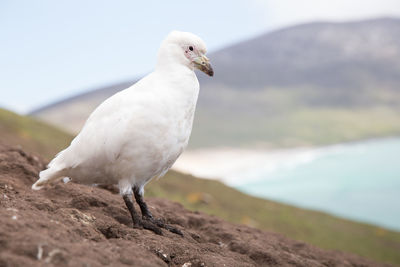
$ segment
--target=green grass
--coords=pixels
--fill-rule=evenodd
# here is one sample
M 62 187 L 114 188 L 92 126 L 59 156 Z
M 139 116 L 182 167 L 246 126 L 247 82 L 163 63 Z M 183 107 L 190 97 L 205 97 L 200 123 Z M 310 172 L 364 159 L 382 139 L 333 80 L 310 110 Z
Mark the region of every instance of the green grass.
M 57 153 L 64 148 L 68 146 L 72 139 L 72 136 L 56 128 L 32 118 L 25 116 L 21 116 L 15 113 L 0 108 L 0 134 L 1 138 L 0 142 L 10 145 L 21 145 L 25 150 L 39 154 L 45 159 L 50 160 Z
M 379 261 L 400 265 L 400 233 L 373 226 L 342 219 L 322 213 L 298 208 L 246 195 L 217 181 L 201 179 L 171 171 L 164 178 L 150 183 L 146 188 L 146 197 L 151 196 L 164 198 L 181 203 L 190 210 L 197 210 L 220 217 L 234 223 L 241 223 L 269 231 L 281 233 L 290 238 L 304 241 L 322 248 L 340 250 L 355 253 Z M 49 160 L 58 152 L 69 144 L 73 137 L 55 128 L 28 117 L 20 116 L 14 113 L 0 109 L 0 128 L 1 142 L 16 145 L 20 145 L 27 150 L 41 155 Z M 313 114 L 306 110 L 297 114 L 305 121 L 314 121 Z M 350 120 L 345 123 L 353 123 L 346 113 L 342 113 L 343 120 Z M 397 122 L 396 118 L 392 117 L 389 112 L 388 117 Z M 385 129 L 377 121 L 378 128 Z M 332 111 L 327 110 L 325 115 Z M 359 127 L 364 127 L 361 122 Z

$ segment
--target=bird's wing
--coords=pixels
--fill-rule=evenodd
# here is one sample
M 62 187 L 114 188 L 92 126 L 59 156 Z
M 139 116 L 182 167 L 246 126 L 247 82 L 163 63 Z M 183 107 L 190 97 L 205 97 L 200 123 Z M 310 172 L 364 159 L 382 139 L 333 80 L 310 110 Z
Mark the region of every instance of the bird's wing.
M 123 144 L 122 136 L 130 118 L 131 113 L 124 100 L 124 95 L 123 91 L 111 97 L 105 101 L 95 109 L 86 122 L 80 133 L 75 137 L 70 146 L 58 154 L 49 165 L 51 167 L 57 164 L 57 168 L 73 168 L 87 161 L 100 162 L 104 162 L 117 156 Z
M 144 132 L 149 121 L 155 117 L 153 113 L 154 107 L 158 105 L 157 99 L 152 89 L 155 85 L 150 75 L 144 78 L 134 85 L 114 95 L 106 100 L 93 111 L 81 131 L 68 148 L 60 153 L 59 160 L 63 162 L 68 167 L 74 167 L 88 161 L 105 162 L 114 160 L 120 153 L 128 141 L 131 142 L 135 137 L 148 134 Z
M 124 132 L 132 116 L 132 109 L 129 109 L 129 105 L 124 100 L 124 93 L 120 92 L 107 100 L 98 107 L 90 116 L 79 134 L 71 144 L 71 154 L 78 155 L 82 155 L 72 165 L 80 164 L 80 162 L 89 159 L 94 159 L 103 162 L 101 161 L 111 160 L 117 156 L 121 148 L 124 144 Z

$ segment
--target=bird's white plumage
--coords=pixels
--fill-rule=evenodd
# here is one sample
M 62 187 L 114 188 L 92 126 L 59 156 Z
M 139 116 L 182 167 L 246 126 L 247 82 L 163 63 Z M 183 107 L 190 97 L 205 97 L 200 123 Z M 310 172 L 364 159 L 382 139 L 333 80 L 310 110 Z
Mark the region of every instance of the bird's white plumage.
M 144 186 L 152 177 L 162 176 L 172 165 L 186 147 L 191 133 L 193 118 L 199 90 L 199 84 L 191 63 L 182 52 L 182 48 L 189 44 L 194 44 L 205 52 L 206 48 L 202 40 L 193 34 L 178 32 L 172 32 L 163 42 L 159 51 L 157 65 L 154 71 L 129 88 L 118 93 L 106 100 L 91 114 L 83 128 L 68 148 L 59 153 L 51 162 L 48 169 L 42 172 L 38 181 L 32 187 L 38 189 L 48 182 L 68 177 L 75 181 L 88 184 L 98 183 L 113 184 L 119 184 L 121 194 L 130 194 L 132 186 L 137 185 L 142 191 Z

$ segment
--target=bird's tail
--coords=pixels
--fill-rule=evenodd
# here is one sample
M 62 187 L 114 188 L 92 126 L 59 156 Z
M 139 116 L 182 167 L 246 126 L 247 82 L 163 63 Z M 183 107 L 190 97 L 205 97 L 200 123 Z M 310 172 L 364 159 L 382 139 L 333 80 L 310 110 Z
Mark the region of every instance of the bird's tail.
M 40 172 L 39 176 L 40 178 L 32 185 L 32 189 L 35 190 L 39 190 L 44 186 L 47 184 L 51 184 L 52 183 L 60 180 L 64 177 L 65 177 L 64 169 L 57 169 L 53 167 L 51 167 L 47 169 Z

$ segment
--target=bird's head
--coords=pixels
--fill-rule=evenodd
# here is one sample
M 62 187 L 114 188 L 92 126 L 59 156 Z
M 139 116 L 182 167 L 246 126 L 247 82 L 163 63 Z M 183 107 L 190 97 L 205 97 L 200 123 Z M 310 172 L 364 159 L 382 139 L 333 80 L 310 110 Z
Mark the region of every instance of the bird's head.
M 196 68 L 202 71 L 208 75 L 213 76 L 214 72 L 210 64 L 209 60 L 205 55 L 207 51 L 206 46 L 203 40 L 197 36 L 193 34 L 188 32 L 172 31 L 162 43 L 159 51 L 158 58 L 158 65 L 167 65 L 170 63 L 178 63 L 183 64 L 192 69 Z

